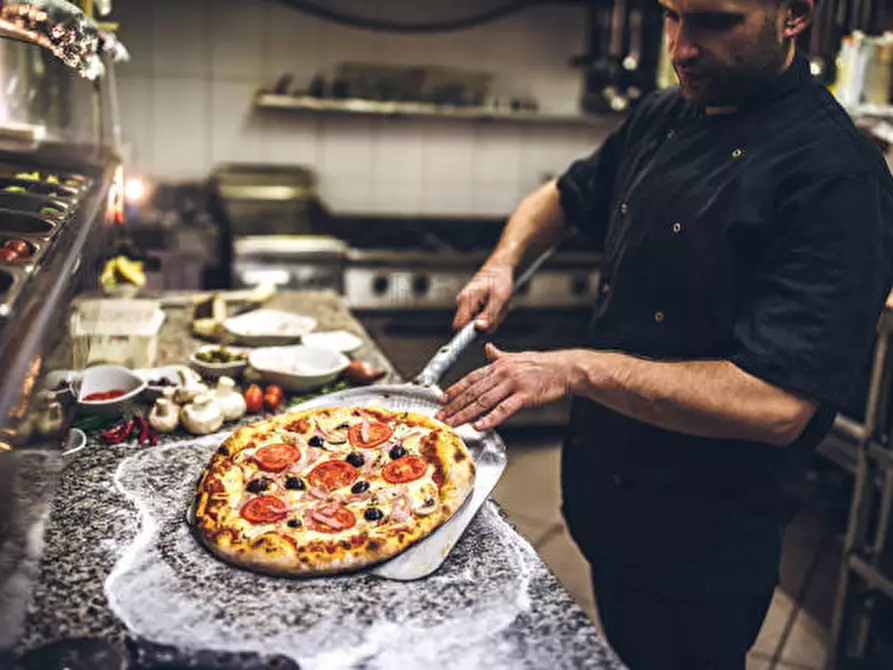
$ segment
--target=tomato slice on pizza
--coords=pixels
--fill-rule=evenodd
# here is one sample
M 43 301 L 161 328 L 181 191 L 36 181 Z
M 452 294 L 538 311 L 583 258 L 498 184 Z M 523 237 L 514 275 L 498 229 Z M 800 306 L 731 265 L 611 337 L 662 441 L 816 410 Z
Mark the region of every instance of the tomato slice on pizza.
M 285 443 L 276 443 L 262 447 L 254 454 L 254 460 L 257 464 L 259 468 L 268 472 L 280 472 L 293 463 L 299 460 L 301 456 L 299 449 L 292 445 Z
M 425 459 L 412 455 L 408 455 L 400 458 L 383 467 L 382 476 L 384 480 L 390 483 L 395 484 L 412 482 L 424 476 L 427 471 L 428 463 Z
M 305 516 L 305 524 L 312 530 L 324 533 L 337 533 L 342 532 L 351 528 L 356 524 L 356 517 L 350 510 L 343 506 L 339 505 L 332 505 L 330 506 L 308 510 Z
M 308 475 L 308 480 L 312 486 L 324 488 L 327 491 L 331 491 L 351 485 L 359 476 L 358 470 L 351 464 L 341 460 L 333 460 L 324 462 L 314 468 Z
M 364 421 L 351 427 L 348 432 L 348 438 L 350 442 L 354 447 L 362 449 L 372 449 L 382 444 L 391 438 L 394 433 L 393 429 L 387 424 L 381 422 L 364 420 Z
M 263 495 L 251 499 L 241 508 L 241 515 L 245 520 L 255 524 L 279 522 L 287 517 L 287 511 L 285 503 L 280 499 L 270 495 Z

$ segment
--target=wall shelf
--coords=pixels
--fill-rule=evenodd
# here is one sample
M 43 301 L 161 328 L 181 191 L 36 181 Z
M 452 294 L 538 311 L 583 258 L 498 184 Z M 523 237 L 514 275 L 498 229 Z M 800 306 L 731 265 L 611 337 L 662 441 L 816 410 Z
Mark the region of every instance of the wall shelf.
M 465 121 L 583 126 L 614 126 L 622 119 L 622 115 L 567 114 L 561 115 L 527 111 L 504 111 L 487 108 L 443 106 L 427 103 L 403 102 L 384 102 L 356 99 L 333 100 L 304 96 L 284 95 L 261 91 L 255 95 L 254 103 L 255 109 L 289 111 L 330 115 L 347 115 L 371 117 L 410 118 L 432 118 Z

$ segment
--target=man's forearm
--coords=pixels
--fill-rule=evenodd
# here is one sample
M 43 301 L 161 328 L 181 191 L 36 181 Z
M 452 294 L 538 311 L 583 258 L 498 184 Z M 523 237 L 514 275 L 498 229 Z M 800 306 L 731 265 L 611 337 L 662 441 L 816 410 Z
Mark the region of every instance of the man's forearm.
M 561 207 L 557 180 L 552 180 L 529 195 L 521 202 L 507 223 L 499 241 L 487 262 L 489 264 L 507 265 L 514 269 L 522 267 L 559 242 L 568 234 L 568 228 Z
M 585 396 L 617 412 L 664 429 L 702 437 L 751 440 L 781 446 L 789 444 L 800 434 L 815 411 L 815 404 L 749 374 L 727 361 L 662 362 L 638 358 L 623 353 L 581 350 L 574 353 L 576 360 L 572 390 L 575 395 Z

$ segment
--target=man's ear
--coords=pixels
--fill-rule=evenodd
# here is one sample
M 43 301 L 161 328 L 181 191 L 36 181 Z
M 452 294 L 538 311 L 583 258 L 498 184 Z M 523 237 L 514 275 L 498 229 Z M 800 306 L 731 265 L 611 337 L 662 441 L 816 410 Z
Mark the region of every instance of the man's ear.
M 785 3 L 784 13 L 785 11 L 783 30 L 783 36 L 788 40 L 796 38 L 804 32 L 812 22 L 814 15 L 816 0 L 791 0 Z

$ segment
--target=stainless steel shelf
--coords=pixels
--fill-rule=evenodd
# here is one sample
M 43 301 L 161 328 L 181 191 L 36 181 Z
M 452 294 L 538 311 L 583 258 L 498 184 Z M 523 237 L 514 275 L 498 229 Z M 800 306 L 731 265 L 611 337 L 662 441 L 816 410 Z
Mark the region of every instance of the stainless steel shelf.
M 527 111 L 504 111 L 488 108 L 443 106 L 430 103 L 402 102 L 384 102 L 355 99 L 332 100 L 305 96 L 283 95 L 260 91 L 255 97 L 254 104 L 256 109 L 289 111 L 320 114 L 399 118 L 432 118 L 462 121 L 520 123 L 585 126 L 614 126 L 622 119 L 622 115 L 562 114 L 549 114 Z

